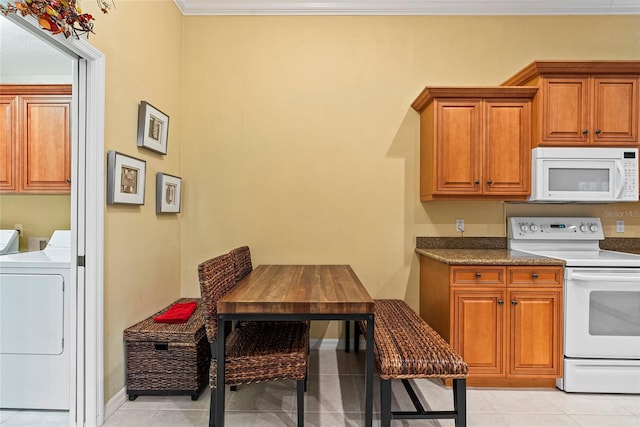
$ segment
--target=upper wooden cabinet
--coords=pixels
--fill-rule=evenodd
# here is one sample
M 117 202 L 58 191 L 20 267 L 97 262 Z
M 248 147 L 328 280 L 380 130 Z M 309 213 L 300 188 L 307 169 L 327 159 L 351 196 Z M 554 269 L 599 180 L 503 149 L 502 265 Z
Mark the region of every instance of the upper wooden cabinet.
M 420 113 L 420 138 L 421 142 L 420 157 L 420 195 L 422 201 L 468 199 L 525 200 L 530 192 L 530 168 L 531 100 L 538 89 L 530 87 L 426 87 L 411 106 Z
M 535 86 L 540 89 L 534 99 L 532 139 L 532 146 L 638 146 L 640 103 L 640 61 L 535 61 L 502 84 L 506 86 L 515 85 Z
M 70 192 L 70 180 L 71 176 L 70 165 L 70 119 L 71 85 L 0 85 L 0 166 L 0 192 L 9 193 L 65 194 Z

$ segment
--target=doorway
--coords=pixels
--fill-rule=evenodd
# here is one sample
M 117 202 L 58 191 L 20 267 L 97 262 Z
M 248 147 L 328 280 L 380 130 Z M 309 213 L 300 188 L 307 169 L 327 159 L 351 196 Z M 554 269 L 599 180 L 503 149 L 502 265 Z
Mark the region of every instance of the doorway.
M 71 310 L 70 329 L 72 358 L 71 385 L 69 419 L 70 425 L 91 427 L 101 425 L 104 420 L 103 340 L 104 214 L 104 104 L 105 56 L 85 40 L 65 39 L 62 35 L 54 36 L 40 29 L 35 19 L 11 14 L 0 19 L 9 20 L 58 51 L 67 55 L 73 62 L 73 90 L 71 110 L 72 121 L 71 132 L 71 263 Z

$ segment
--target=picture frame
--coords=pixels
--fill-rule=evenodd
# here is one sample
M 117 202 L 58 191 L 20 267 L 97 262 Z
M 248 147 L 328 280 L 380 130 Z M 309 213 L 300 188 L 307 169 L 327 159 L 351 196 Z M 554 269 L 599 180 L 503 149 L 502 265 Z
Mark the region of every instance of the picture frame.
M 181 208 L 182 178 L 159 172 L 156 175 L 156 213 L 181 213 Z
M 145 193 L 146 169 L 146 161 L 131 157 L 115 151 L 108 151 L 107 178 L 107 204 L 123 204 L 144 205 Z
M 166 155 L 167 150 L 169 123 L 169 116 L 159 110 L 146 101 L 141 101 L 139 105 L 138 120 L 137 147 L 142 147 L 161 154 Z

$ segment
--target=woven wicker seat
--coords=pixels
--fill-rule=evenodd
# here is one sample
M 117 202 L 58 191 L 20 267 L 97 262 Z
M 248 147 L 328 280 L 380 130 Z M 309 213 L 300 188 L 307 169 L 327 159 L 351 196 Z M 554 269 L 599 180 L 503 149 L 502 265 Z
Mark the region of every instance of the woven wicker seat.
M 414 418 L 436 419 L 441 418 L 454 418 L 456 426 L 466 426 L 466 378 L 468 374 L 468 366 L 446 341 L 422 319 L 402 300 L 390 299 L 388 300 L 375 300 L 374 353 L 376 367 L 381 380 L 381 415 L 383 427 L 389 427 L 391 419 Z M 419 378 L 448 378 L 453 380 L 454 411 L 425 411 L 408 380 Z M 401 379 L 416 408 L 415 412 L 391 411 L 391 382 L 395 379 Z M 355 340 L 354 347 L 357 352 L 359 333 L 366 332 L 366 322 L 358 322 L 355 331 Z
M 297 396 L 298 426 L 304 426 L 304 393 L 307 371 L 307 363 L 309 332 L 306 324 L 290 322 L 275 326 L 269 323 L 248 322 L 230 332 L 226 341 L 225 366 L 225 385 L 237 385 L 276 380 L 297 380 Z M 198 266 L 201 293 L 205 308 L 205 326 L 214 358 L 217 335 L 217 301 L 236 284 L 233 255 L 227 254 L 206 261 Z M 211 402 L 209 426 L 213 426 L 215 418 L 215 403 L 217 371 L 217 361 L 212 357 L 210 371 Z

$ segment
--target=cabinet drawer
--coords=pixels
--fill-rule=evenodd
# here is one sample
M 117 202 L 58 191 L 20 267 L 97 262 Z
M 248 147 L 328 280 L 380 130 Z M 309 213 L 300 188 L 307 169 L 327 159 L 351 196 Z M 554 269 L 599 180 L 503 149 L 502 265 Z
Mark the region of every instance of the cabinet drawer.
M 466 266 L 462 267 L 451 267 L 451 285 L 463 285 L 467 286 L 476 284 L 485 286 L 489 285 L 505 286 L 505 267 L 492 267 L 480 266 L 476 267 L 470 266 Z
M 555 267 L 546 267 L 532 266 L 530 267 L 512 267 L 508 268 L 508 282 L 509 286 L 550 286 L 561 287 L 563 282 L 563 268 Z

